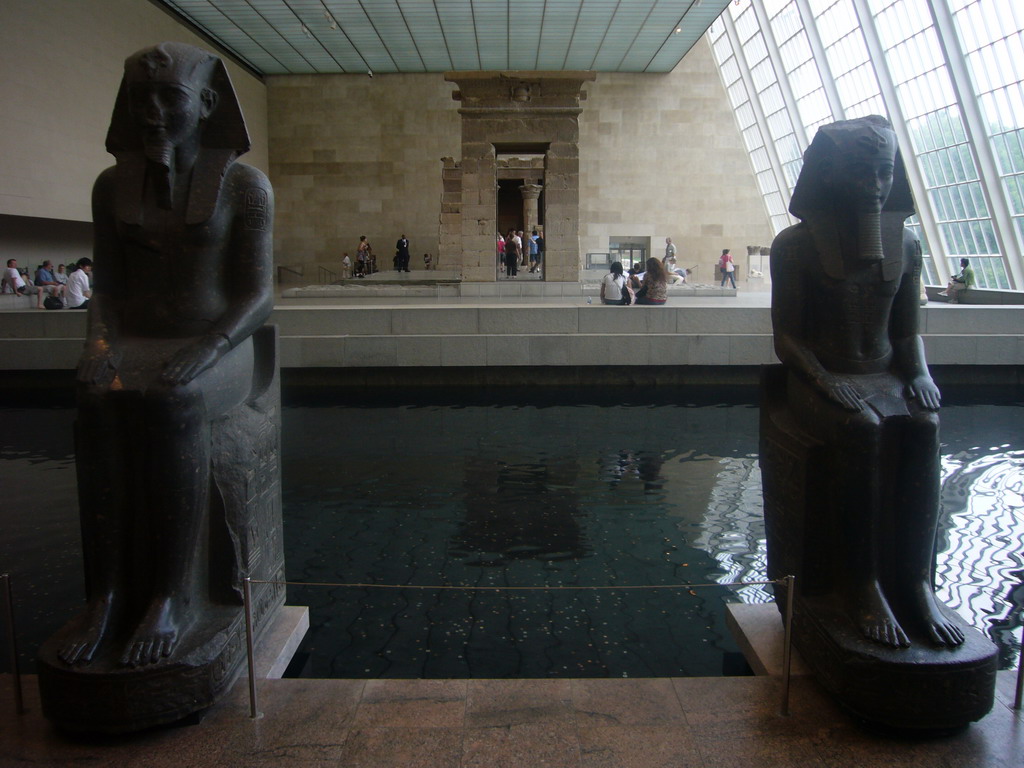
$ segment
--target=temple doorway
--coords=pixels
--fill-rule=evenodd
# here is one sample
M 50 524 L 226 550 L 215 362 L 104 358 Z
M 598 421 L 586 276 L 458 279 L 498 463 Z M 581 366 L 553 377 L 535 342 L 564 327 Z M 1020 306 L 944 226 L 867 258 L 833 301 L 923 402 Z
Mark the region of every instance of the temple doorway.
M 439 251 L 444 262 L 459 265 L 464 282 L 492 282 L 500 275 L 495 248 L 495 233 L 511 229 L 543 232 L 545 247 L 540 270 L 530 274 L 528 252 L 518 276 L 556 282 L 578 282 L 580 273 L 579 234 L 579 117 L 584 84 L 595 79 L 594 72 L 488 72 L 466 71 L 446 73 L 445 80 L 459 84 L 451 97 L 460 103 L 461 129 L 461 158 L 442 157 L 442 189 Z
M 543 193 L 545 177 L 545 156 L 548 148 L 546 144 L 533 145 L 495 145 L 496 220 L 498 232 L 507 237 L 509 230 L 523 231 L 523 249 L 517 277 L 542 280 L 544 271 L 542 267 L 531 273 L 530 268 L 528 244 L 532 231 L 543 232 L 545 214 Z M 496 278 L 504 277 L 504 266 L 496 258 Z

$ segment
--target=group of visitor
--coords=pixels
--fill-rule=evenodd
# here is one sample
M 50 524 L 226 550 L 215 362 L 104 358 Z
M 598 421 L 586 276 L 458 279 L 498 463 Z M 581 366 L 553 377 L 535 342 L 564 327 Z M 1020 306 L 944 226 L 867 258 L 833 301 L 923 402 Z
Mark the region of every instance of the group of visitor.
M 377 260 L 367 236 L 363 235 L 359 239 L 356 256 L 354 277 L 363 278 L 378 271 Z M 402 234 L 396 242 L 393 264 L 396 271 L 410 273 L 410 243 L 406 235 Z M 353 277 L 353 263 L 348 252 L 344 252 L 341 267 L 341 279 L 347 279 Z M 436 270 L 436 263 L 431 253 L 423 253 L 424 270 Z
M 601 286 L 600 296 L 603 304 L 625 306 L 634 304 L 659 306 L 666 304 L 668 277 L 661 261 L 653 257 L 647 259 L 643 273 L 633 266 L 625 275 L 621 262 L 615 262 L 611 265 L 609 274 L 605 276 Z
M 11 257 L 8 261 L 0 286 L 2 293 L 36 297 L 36 305 L 38 309 L 87 308 L 91 290 L 89 278 L 92 261 L 85 257 L 71 265 L 71 271 L 67 270 L 64 264 L 59 264 L 55 269 L 51 260 L 46 260 L 36 269 L 34 277 L 30 277 L 28 270 L 18 267 L 17 259 Z
M 496 257 L 499 271 L 508 278 L 517 278 L 519 266 L 528 266 L 529 273 L 539 273 L 541 269 L 545 247 L 543 234 L 535 228 L 527 238 L 522 230 L 509 229 L 507 235 L 503 236 L 499 231 L 496 236 Z M 528 262 L 523 258 L 528 255 Z
M 642 270 L 632 266 L 626 274 L 620 261 L 614 262 L 602 282 L 600 296 L 604 305 L 664 305 L 667 299 L 667 285 L 676 283 L 685 284 L 692 270 L 678 267 L 676 257 L 677 250 L 670 237 L 666 239 L 665 255 L 662 259 L 648 258 Z M 717 265 L 721 278 L 721 287 L 725 287 L 728 281 L 735 290 L 735 264 L 729 249 L 723 249 Z

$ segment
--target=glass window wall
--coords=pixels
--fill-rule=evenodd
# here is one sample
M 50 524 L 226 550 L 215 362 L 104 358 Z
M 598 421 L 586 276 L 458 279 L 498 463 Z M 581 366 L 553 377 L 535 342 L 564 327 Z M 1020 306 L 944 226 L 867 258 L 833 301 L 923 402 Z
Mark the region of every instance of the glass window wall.
M 1024 289 L 1021 244 L 1024 240 L 1024 3 L 1020 0 L 759 0 L 736 0 L 709 31 L 710 42 L 732 102 L 772 223 L 777 232 L 793 221 L 784 211 L 799 173 L 806 144 L 818 127 L 834 120 L 879 114 L 901 121 L 910 146 L 903 146 L 918 206 L 927 206 L 927 225 L 916 217 L 907 223 L 920 235 L 926 256 L 926 278 L 935 284 L 957 270 L 960 257 L 970 257 L 980 286 Z M 783 178 L 789 189 L 778 189 Z

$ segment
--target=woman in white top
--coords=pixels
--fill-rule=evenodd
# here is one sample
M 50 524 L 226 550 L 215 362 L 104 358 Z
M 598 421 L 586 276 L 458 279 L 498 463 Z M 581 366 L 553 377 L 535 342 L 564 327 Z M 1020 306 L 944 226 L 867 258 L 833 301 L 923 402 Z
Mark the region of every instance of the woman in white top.
M 603 279 L 600 296 L 603 304 L 608 305 L 627 305 L 631 302 L 623 273 L 623 268 L 621 262 L 613 262 L 610 267 L 610 271 Z

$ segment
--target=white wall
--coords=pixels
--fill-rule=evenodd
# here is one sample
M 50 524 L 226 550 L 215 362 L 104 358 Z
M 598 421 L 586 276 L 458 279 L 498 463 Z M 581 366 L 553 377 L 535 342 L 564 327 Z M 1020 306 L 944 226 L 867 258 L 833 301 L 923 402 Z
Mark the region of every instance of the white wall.
M 164 41 L 179 41 L 218 51 L 147 0 L 0 0 L 0 214 L 91 222 L 90 193 L 97 174 L 114 161 L 103 146 L 126 57 L 137 50 Z M 254 148 L 244 161 L 268 171 L 266 89 L 261 82 L 225 58 L 231 77 L 240 98 Z M 0 249 L 10 249 L 0 232 Z

